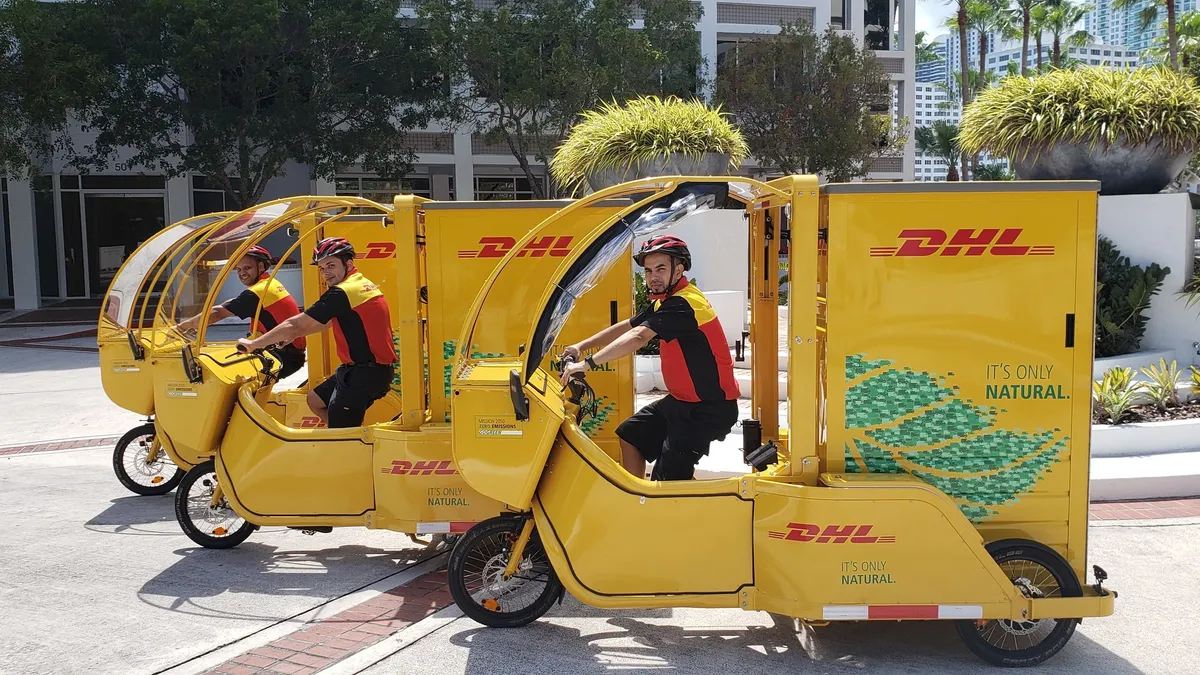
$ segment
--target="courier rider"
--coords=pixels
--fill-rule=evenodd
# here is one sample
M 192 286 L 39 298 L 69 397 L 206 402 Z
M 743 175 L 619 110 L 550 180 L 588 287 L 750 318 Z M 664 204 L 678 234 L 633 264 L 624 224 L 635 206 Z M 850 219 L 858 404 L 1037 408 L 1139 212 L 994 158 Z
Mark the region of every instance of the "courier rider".
M 234 315 L 241 319 L 248 319 L 258 314 L 252 333 L 263 335 L 284 321 L 299 313 L 298 305 L 283 284 L 268 274 L 268 268 L 278 263 L 264 247 L 255 245 L 247 251 L 235 268 L 239 281 L 248 288 L 223 304 L 212 306 L 208 320 L 209 325 Z M 280 363 L 279 379 L 283 379 L 298 371 L 305 363 L 306 340 L 299 337 L 284 345 L 267 349 Z M 195 329 L 201 317 L 195 316 L 180 322 L 177 328 L 184 332 Z
M 321 240 L 313 251 L 312 264 L 318 266 L 328 289 L 313 305 L 256 340 L 239 340 L 239 347 L 247 351 L 259 349 L 269 344 L 319 332 L 331 321 L 337 354 L 342 363 L 330 377 L 310 391 L 307 401 L 310 409 L 331 428 L 361 426 L 370 404 L 388 394 L 396 361 L 390 312 L 383 294 L 375 284 L 361 274 L 354 265 L 355 250 L 345 238 L 335 237 Z
M 632 354 L 656 336 L 660 339 L 661 368 L 669 395 L 649 404 L 618 426 L 617 432 L 622 450 L 622 466 L 638 478 L 644 478 L 646 462 L 654 462 L 651 480 L 684 480 L 693 478 L 696 463 L 708 452 L 711 441 L 723 439 L 737 421 L 739 388 L 734 376 L 732 359 L 718 317 L 704 295 L 683 275 L 691 268 L 691 257 L 685 241 L 670 235 L 652 238 L 641 246 L 634 259 L 643 269 L 652 302 L 644 311 L 564 350 L 564 355 L 576 359 L 564 369 L 563 383 L 572 375 Z M 580 362 L 581 353 L 600 347 L 596 353 Z

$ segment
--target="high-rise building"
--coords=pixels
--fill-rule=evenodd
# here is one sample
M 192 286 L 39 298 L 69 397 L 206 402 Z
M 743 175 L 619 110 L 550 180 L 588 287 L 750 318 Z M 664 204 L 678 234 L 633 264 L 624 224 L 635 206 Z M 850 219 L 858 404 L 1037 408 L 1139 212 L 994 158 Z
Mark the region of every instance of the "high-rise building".
M 1144 64 L 1149 58 L 1145 51 L 1152 46 L 1156 37 L 1165 34 L 1166 8 L 1159 5 L 1157 18 L 1153 25 L 1143 29 L 1141 14 L 1151 4 L 1150 0 L 1141 0 L 1134 5 L 1124 9 L 1117 9 L 1113 0 L 1093 0 L 1094 9 L 1086 15 L 1082 26 L 1098 42 L 1108 45 L 1119 45 L 1139 53 Z M 1177 16 L 1198 9 L 1198 0 L 1176 0 L 1175 4 Z
M 947 35 L 937 36 L 930 44 L 934 52 L 938 55 L 938 59 L 916 64 L 916 81 L 920 83 L 937 82 L 948 82 L 948 62 L 946 41 Z
M 961 118 L 962 107 L 960 101 L 950 98 L 944 79 L 936 81 L 918 81 L 916 85 L 914 111 L 911 121 L 914 128 L 931 126 L 937 121 L 945 121 L 957 125 Z M 914 181 L 945 181 L 948 165 L 945 159 L 916 150 L 914 157 Z

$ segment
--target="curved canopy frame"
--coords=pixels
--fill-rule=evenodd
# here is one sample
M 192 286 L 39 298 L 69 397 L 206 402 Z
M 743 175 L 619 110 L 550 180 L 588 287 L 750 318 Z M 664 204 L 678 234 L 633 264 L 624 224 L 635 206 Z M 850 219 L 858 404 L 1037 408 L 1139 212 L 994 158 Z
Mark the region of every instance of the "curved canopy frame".
M 479 326 L 479 317 L 494 303 L 503 303 L 505 298 L 492 298 L 491 290 L 502 275 L 520 274 L 510 264 L 524 245 L 552 228 L 561 220 L 573 217 L 576 212 L 602 200 L 625 197 L 633 200 L 633 204 L 599 224 L 580 240 L 582 245 L 561 261 L 541 298 L 539 318 L 531 328 L 525 346 L 524 379 L 528 381 L 566 323 L 577 300 L 594 287 L 624 255 L 636 238 L 668 228 L 694 213 L 723 207 L 727 197 L 751 206 L 786 205 L 792 196 L 781 187 L 742 177 L 696 177 L 670 176 L 634 181 L 602 190 L 576 202 L 552 215 L 524 237 L 499 263 L 471 307 L 460 338 L 460 359 L 465 358 Z

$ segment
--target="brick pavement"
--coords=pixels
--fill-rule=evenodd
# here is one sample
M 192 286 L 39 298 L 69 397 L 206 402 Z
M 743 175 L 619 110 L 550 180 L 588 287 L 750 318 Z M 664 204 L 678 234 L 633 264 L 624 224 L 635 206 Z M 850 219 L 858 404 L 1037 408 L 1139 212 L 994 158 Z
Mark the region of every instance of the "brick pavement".
M 305 675 L 319 671 L 386 638 L 452 604 L 445 569 L 426 574 L 408 583 L 389 590 L 370 600 L 322 620 L 310 623 L 301 629 L 266 645 L 248 651 L 206 671 L 209 675 Z

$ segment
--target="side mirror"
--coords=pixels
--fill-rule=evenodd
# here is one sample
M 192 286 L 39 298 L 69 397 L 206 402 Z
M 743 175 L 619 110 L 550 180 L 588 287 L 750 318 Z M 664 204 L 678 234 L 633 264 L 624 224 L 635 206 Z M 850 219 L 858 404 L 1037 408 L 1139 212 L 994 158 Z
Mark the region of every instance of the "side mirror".
M 183 363 L 183 369 L 190 383 L 202 383 L 202 371 L 195 359 L 192 350 L 191 345 L 185 345 L 181 352 L 181 356 Z
M 135 360 L 141 361 L 144 360 L 144 349 L 134 335 L 132 330 L 127 332 L 127 337 L 131 352 Z
M 516 369 L 510 370 L 509 383 L 510 395 L 513 405 L 515 417 L 519 421 L 528 421 L 530 417 L 529 411 L 530 407 L 528 398 L 524 394 L 523 385 L 520 374 Z

